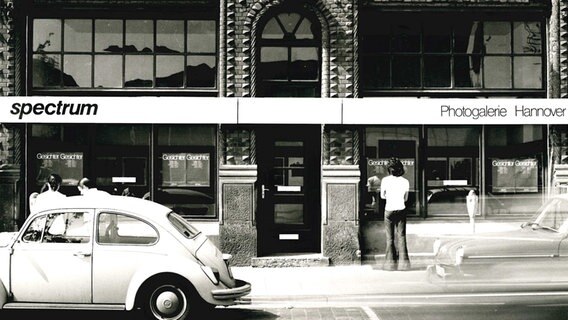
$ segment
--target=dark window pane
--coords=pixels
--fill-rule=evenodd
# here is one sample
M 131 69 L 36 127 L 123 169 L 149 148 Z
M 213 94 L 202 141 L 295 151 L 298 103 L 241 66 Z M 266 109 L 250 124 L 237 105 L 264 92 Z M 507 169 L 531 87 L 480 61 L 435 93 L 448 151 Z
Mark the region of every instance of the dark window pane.
M 180 53 L 184 51 L 184 21 L 174 21 L 158 20 L 157 23 L 156 48 L 156 52 L 161 53 Z
M 416 56 L 394 56 L 392 64 L 392 77 L 393 87 L 420 87 L 420 57 Z
M 95 52 L 110 52 L 117 53 L 122 52 L 123 44 L 123 20 L 95 20 Z
M 54 52 L 61 51 L 61 20 L 57 19 L 34 19 L 33 50 L 36 52 Z
M 426 23 L 424 26 L 424 52 L 432 52 L 443 53 L 450 52 L 451 44 L 451 28 L 446 24 L 430 24 Z
M 61 83 L 62 76 L 60 67 L 61 61 L 60 55 L 55 55 L 37 54 L 33 56 L 33 87 L 59 87 Z
M 211 88 L 216 86 L 216 60 L 214 56 L 187 56 L 187 67 L 186 71 L 187 75 L 187 87 L 206 87 Z
M 259 71 L 263 79 L 287 79 L 288 59 L 288 48 L 282 47 L 262 47 L 261 50 L 261 58 L 260 56 L 261 63 Z
M 92 59 L 91 55 L 64 55 L 64 74 L 63 78 L 64 82 L 64 86 L 69 87 L 91 87 L 92 63 Z
M 127 55 L 125 59 L 125 87 L 153 87 L 153 57 L 151 56 Z
M 390 87 L 390 56 L 367 56 L 363 58 L 362 76 L 363 74 L 363 84 L 365 88 L 372 89 L 379 88 Z
M 200 20 L 196 20 L 194 21 L 188 21 L 188 38 L 187 40 L 188 52 L 195 53 L 216 53 L 216 21 Z
M 454 52 L 459 53 L 482 53 L 484 43 L 483 38 L 483 30 L 481 22 L 477 21 L 467 21 L 462 22 L 456 22 L 454 29 L 455 38 L 454 45 Z
M 393 35 L 393 51 L 398 52 L 420 52 L 420 23 L 416 22 L 414 23 L 399 24 L 394 26 Z
M 153 52 L 154 44 L 153 38 L 154 30 L 153 21 L 149 20 L 126 20 L 126 41 L 125 52 Z
M 156 57 L 156 87 L 179 87 L 183 86 L 184 68 L 184 56 L 179 56 L 164 55 Z
M 122 71 L 123 57 L 120 55 L 95 55 L 95 69 L 94 86 L 97 88 L 117 88 L 122 87 L 123 80 L 122 79 Z
M 318 79 L 319 74 L 318 55 L 318 48 L 292 48 L 291 54 L 290 79 L 305 80 L 314 80 Z
M 64 27 L 64 50 L 68 52 L 70 51 L 77 52 L 88 52 L 92 51 L 92 20 L 88 20 L 84 19 L 82 20 L 74 19 L 72 20 L 65 20 Z
M 481 87 L 481 56 L 454 56 L 454 68 L 455 86 L 465 88 L 477 88 Z
M 424 86 L 429 87 L 450 87 L 451 83 L 450 56 L 424 56 Z

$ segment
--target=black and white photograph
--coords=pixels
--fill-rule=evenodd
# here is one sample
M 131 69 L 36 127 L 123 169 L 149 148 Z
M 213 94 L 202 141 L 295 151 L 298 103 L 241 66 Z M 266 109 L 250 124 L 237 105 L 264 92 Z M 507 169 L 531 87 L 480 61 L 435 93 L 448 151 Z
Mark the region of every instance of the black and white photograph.
M 568 319 L 568 106 L 562 98 L 568 98 L 568 2 L 553 0 L 0 0 L 0 317 L 7 319 L 52 319 L 249 320 Z

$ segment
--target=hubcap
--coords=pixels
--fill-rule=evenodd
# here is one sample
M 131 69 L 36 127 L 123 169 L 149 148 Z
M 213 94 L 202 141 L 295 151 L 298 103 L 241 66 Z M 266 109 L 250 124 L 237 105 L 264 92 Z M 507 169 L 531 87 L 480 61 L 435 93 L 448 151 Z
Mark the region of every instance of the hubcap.
M 170 285 L 157 288 L 152 294 L 150 302 L 151 310 L 155 318 L 167 320 L 172 319 L 176 319 L 186 311 L 187 307 L 187 301 L 184 292 L 180 289 Z

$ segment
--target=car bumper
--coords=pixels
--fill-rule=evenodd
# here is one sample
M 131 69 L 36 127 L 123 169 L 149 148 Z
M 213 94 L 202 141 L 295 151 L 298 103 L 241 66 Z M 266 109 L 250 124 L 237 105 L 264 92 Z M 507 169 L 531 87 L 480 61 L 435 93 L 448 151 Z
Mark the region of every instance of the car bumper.
M 229 300 L 235 300 L 244 296 L 248 295 L 251 291 L 251 284 L 247 282 L 242 280 L 236 279 L 236 286 L 233 288 L 212 290 L 211 292 L 214 299 L 226 301 Z

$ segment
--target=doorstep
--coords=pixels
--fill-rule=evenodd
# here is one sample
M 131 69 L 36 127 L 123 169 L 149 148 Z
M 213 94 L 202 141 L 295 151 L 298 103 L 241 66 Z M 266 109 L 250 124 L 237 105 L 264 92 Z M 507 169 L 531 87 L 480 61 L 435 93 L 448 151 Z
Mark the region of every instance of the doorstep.
M 252 267 L 266 268 L 293 267 L 324 267 L 330 265 L 330 259 L 320 254 L 283 254 L 281 255 L 276 255 L 261 257 L 256 257 L 252 258 L 251 263 Z

